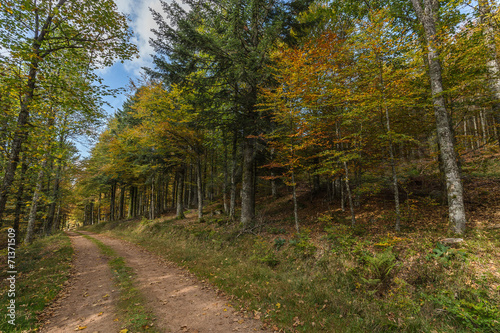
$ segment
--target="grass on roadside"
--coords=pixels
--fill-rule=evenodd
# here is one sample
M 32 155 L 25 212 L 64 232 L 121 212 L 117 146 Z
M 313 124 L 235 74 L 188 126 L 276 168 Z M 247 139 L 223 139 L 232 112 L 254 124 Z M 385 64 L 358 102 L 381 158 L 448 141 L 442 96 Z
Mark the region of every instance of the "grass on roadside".
M 103 254 L 109 257 L 109 263 L 115 284 L 119 287 L 119 299 L 117 304 L 120 320 L 123 324 L 122 326 L 132 332 L 157 332 L 154 326 L 155 317 L 147 307 L 146 309 L 145 302 L 138 289 L 134 285 L 134 273 L 132 268 L 126 266 L 124 259 L 116 254 L 114 250 L 100 241 L 87 235 L 82 235 L 86 238 L 94 242 L 99 248 Z
M 66 235 L 60 233 L 55 235 L 35 241 L 31 245 L 18 247 L 16 251 L 16 268 L 17 272 L 16 281 L 16 311 L 15 328 L 7 322 L 6 311 L 2 311 L 2 317 L 0 321 L 0 332 L 23 332 L 34 330 L 39 326 L 37 317 L 56 297 L 69 277 L 73 252 L 70 240 Z M 8 294 L 6 261 L 2 260 L 0 266 L 0 277 L 1 281 L 0 294 L 0 303 L 4 310 L 10 299 Z M 2 251 L 2 257 L 7 258 L 6 252 Z
M 466 256 L 457 251 L 435 252 L 435 235 L 420 233 L 403 237 L 389 236 L 373 236 L 340 224 L 334 224 L 324 230 L 323 237 L 313 239 L 307 231 L 295 236 L 270 234 L 237 236 L 238 230 L 209 219 L 204 223 L 168 220 L 122 222 L 119 227 L 102 224 L 91 227 L 90 230 L 104 232 L 108 229 L 114 235 L 137 243 L 158 254 L 187 268 L 202 279 L 206 279 L 228 294 L 235 296 L 234 301 L 252 310 L 251 316 L 264 320 L 270 327 L 277 326 L 293 332 L 355 332 L 360 331 L 383 332 L 500 332 L 498 275 L 478 272 L 475 267 L 491 259 L 478 254 L 482 247 L 499 247 L 496 234 L 469 235 L 464 251 Z

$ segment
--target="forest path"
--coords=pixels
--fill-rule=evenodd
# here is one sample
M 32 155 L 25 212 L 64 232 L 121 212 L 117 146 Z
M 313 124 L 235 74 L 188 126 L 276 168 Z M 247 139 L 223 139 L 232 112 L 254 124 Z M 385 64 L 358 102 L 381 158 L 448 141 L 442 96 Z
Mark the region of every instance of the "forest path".
M 99 248 L 91 241 L 76 233 L 68 232 L 75 254 L 72 272 L 68 285 L 64 290 L 62 295 L 44 313 L 46 320 L 40 332 L 45 333 L 65 333 L 77 330 L 83 330 L 90 332 L 119 332 L 119 323 L 114 320 L 116 316 L 115 307 L 118 297 L 118 292 L 112 282 L 112 276 L 108 264 L 108 258 L 100 252 Z
M 151 309 L 157 318 L 155 328 L 163 332 L 189 332 L 193 333 L 212 332 L 226 333 L 231 332 L 250 332 L 261 331 L 262 322 L 249 318 L 244 318 L 228 304 L 226 299 L 218 295 L 215 291 L 198 281 L 194 276 L 139 246 L 129 242 L 93 233 L 81 231 L 80 233 L 87 235 L 99 240 L 114 250 L 120 256 L 124 258 L 126 265 L 132 268 L 136 274 L 135 285 L 147 302 L 146 306 Z M 113 332 L 108 329 L 101 332 Z M 97 279 L 94 274 L 92 280 Z

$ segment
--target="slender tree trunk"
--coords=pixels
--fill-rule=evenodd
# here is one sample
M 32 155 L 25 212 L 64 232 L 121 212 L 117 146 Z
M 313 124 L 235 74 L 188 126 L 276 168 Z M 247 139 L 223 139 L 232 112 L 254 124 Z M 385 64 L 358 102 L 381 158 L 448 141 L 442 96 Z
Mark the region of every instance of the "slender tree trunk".
M 56 232 L 60 229 L 60 218 L 61 204 L 59 203 L 58 202 L 56 215 L 54 221 L 52 225 L 52 234 Z
M 198 218 L 200 221 L 203 217 L 203 198 L 202 177 L 202 164 L 200 159 L 198 159 L 196 171 L 197 171 L 197 178 L 196 176 L 197 182 L 197 186 L 198 214 Z
M 90 225 L 93 225 L 94 223 L 94 203 L 93 199 L 92 199 L 89 204 L 89 213 L 90 221 Z
M 175 174 L 175 177 L 173 185 L 172 198 L 172 203 L 171 208 L 172 210 L 175 206 L 176 208 L 177 196 L 177 192 L 179 180 L 179 174 L 177 171 Z
M 111 186 L 110 201 L 110 214 L 109 221 L 114 221 L 116 216 L 115 210 L 116 192 L 116 182 L 115 180 Z
M 353 200 L 350 187 L 349 180 L 349 175 L 347 162 L 343 162 L 345 171 L 345 180 L 346 188 L 348 196 L 349 203 L 351 215 L 351 225 L 353 228 L 356 222 L 355 217 Z
M 165 183 L 165 193 L 164 198 L 163 213 L 165 213 L 167 211 L 168 207 L 168 201 L 169 187 L 170 175 L 167 175 L 167 177 Z
M 231 177 L 230 200 L 230 211 L 229 216 L 232 221 L 234 221 L 235 217 L 236 209 L 236 180 L 237 158 L 237 137 L 235 132 L 233 140 L 232 154 Z
M 120 190 L 119 209 L 119 220 L 123 220 L 124 218 L 125 197 L 125 185 L 121 185 L 123 186 L 120 186 Z
M 276 199 L 277 197 L 277 188 L 275 176 L 275 173 L 273 169 L 271 169 L 271 194 L 273 199 Z M 275 159 L 274 158 L 274 148 L 271 148 L 271 160 Z
M 341 209 L 343 213 L 345 210 L 345 200 L 344 185 L 342 179 L 343 178 L 340 178 L 339 183 L 340 183 L 341 201 Z
M 400 231 L 401 216 L 400 209 L 399 194 L 398 183 L 398 179 L 396 169 L 396 164 L 394 155 L 394 151 L 392 135 L 390 123 L 390 118 L 385 96 L 385 86 L 383 74 L 383 70 L 382 63 L 380 63 L 380 76 L 382 95 L 382 102 L 385 113 L 386 123 L 386 129 L 388 137 L 389 152 L 393 186 L 395 206 L 396 220 L 395 227 L 396 231 Z
M 101 221 L 101 192 L 99 192 L 98 202 L 97 213 L 97 223 L 100 223 Z
M 224 214 L 228 214 L 229 210 L 228 193 L 229 184 L 228 161 L 228 157 L 226 137 L 224 134 L 223 144 L 224 146 L 224 174 L 223 195 L 223 204 Z
M 24 193 L 25 181 L 26 173 L 28 169 L 28 165 L 23 156 L 21 167 L 21 172 L 19 180 L 18 191 L 16 197 L 16 204 L 15 208 L 14 215 L 13 227 L 15 231 L 15 241 L 16 247 L 19 243 L 19 235 L 20 231 L 19 226 L 22 209 L 24 206 L 23 197 Z
M 28 222 L 27 232 L 24 240 L 25 244 L 31 244 L 33 240 L 34 236 L 34 229 L 36 221 L 36 217 L 38 204 L 40 193 L 42 189 L 43 184 L 44 170 L 47 164 L 46 158 L 42 163 L 41 169 L 38 174 L 36 186 L 33 195 Z
M 59 198 L 59 193 L 60 181 L 63 167 L 60 161 L 57 167 L 55 178 L 51 195 L 51 202 L 49 206 L 49 210 L 48 214 L 47 221 L 45 228 L 45 235 L 49 235 L 53 230 L 52 226 L 54 223 L 55 218 L 56 208 Z
M 441 68 L 438 51 L 436 46 L 439 42 L 436 36 L 436 25 L 435 18 L 437 14 L 437 1 L 433 0 L 423 0 L 423 8 L 420 0 L 412 0 L 413 6 L 421 23 L 423 24 L 427 42 L 429 66 L 429 73 L 432 91 L 438 138 L 440 145 L 440 153 L 443 163 L 446 181 L 449 210 L 449 220 L 454 227 L 454 231 L 459 234 L 465 232 L 466 220 L 463 196 L 463 188 L 461 180 L 460 171 L 457 162 L 455 149 L 452 134 L 450 128 L 450 122 L 444 99 L 443 92 Z
M 255 199 L 254 176 L 254 139 L 245 139 L 243 146 L 243 168 L 242 191 L 242 197 L 241 220 L 243 227 L 247 227 L 253 223 L 255 216 Z
M 185 218 L 184 212 L 183 197 L 184 178 L 185 170 L 185 165 L 181 166 L 178 173 L 177 192 L 177 202 L 176 217 L 177 219 L 181 219 Z
M 134 194 L 134 188 L 133 186 L 129 186 L 129 204 L 128 209 L 127 218 L 132 218 L 133 212 Z
M 151 188 L 150 205 L 149 209 L 150 213 L 149 215 L 149 219 L 152 220 L 155 218 L 154 213 L 154 205 L 155 207 L 154 200 L 155 196 L 154 195 L 154 179 L 152 179 Z
M 296 188 L 294 171 L 292 170 L 291 174 L 292 186 L 293 199 L 294 211 L 294 217 L 296 232 L 299 233 L 299 226 L 298 207 L 296 191 Z

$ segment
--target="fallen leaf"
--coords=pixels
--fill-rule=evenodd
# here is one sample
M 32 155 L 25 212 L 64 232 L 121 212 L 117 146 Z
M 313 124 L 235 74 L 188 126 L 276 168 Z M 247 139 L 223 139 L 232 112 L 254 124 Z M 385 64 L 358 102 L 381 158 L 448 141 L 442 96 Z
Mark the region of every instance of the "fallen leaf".
M 77 326 L 79 327 L 75 328 L 75 331 L 83 330 L 87 328 L 87 326 Z
M 118 332 L 120 333 L 128 333 L 128 329 L 123 329 Z
M 103 312 L 101 312 L 97 315 L 100 316 L 104 315 L 103 314 Z

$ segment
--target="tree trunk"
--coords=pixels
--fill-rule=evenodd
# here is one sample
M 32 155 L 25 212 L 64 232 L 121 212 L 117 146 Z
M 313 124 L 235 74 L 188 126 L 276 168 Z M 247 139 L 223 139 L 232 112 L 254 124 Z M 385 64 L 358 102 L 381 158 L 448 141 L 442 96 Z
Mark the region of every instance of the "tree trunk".
M 60 202 L 57 206 L 57 212 L 54 221 L 52 225 L 52 234 L 56 232 L 60 229 L 60 216 L 61 206 Z
M 292 182 L 293 203 L 294 207 L 294 217 L 296 232 L 299 233 L 299 227 L 298 208 L 296 192 L 296 187 L 295 180 L 294 171 L 292 170 L 291 178 Z
M 90 225 L 92 225 L 94 224 L 94 203 L 93 199 L 92 199 L 89 204 L 89 213 L 90 221 L 89 219 Z
M 134 188 L 133 186 L 129 186 L 129 203 L 127 216 L 129 219 L 132 218 L 133 212 L 134 194 Z
M 449 210 L 449 219 L 454 228 L 454 232 L 460 234 L 465 231 L 466 220 L 463 196 L 463 188 L 461 180 L 460 171 L 457 162 L 455 149 L 452 134 L 450 128 L 450 123 L 443 93 L 441 66 L 436 45 L 440 42 L 436 37 L 436 25 L 435 18 L 437 14 L 437 2 L 434 0 L 423 0 L 423 8 L 420 0 L 412 0 L 413 6 L 421 23 L 423 24 L 427 42 L 429 69 L 429 73 L 432 91 L 438 138 L 440 147 L 440 153 L 443 163 L 445 173 Z
M 203 217 L 203 198 L 202 177 L 202 164 L 200 159 L 198 159 L 196 171 L 197 171 L 196 180 L 197 178 L 197 190 L 198 210 L 198 217 L 200 221 Z
M 230 200 L 230 209 L 229 216 L 232 221 L 234 221 L 235 217 L 236 209 L 236 180 L 237 158 L 237 137 L 235 132 L 233 140 L 232 154 L 231 177 Z
M 396 217 L 395 230 L 399 232 L 400 230 L 401 217 L 400 210 L 399 194 L 398 183 L 398 179 L 396 171 L 396 164 L 394 155 L 394 151 L 392 135 L 390 123 L 390 118 L 385 96 L 385 86 L 383 74 L 383 66 L 380 62 L 380 79 L 382 94 L 382 104 L 385 112 L 386 124 L 385 124 L 388 137 L 388 144 L 390 161 L 392 176 L 392 182 L 394 194 L 395 209 Z
M 14 180 L 17 166 L 19 162 L 19 157 L 22 149 L 22 145 L 28 136 L 28 131 L 27 126 L 29 118 L 29 105 L 33 99 L 36 83 L 36 78 L 38 71 L 38 60 L 34 59 L 32 62 L 28 77 L 27 87 L 27 91 L 21 102 L 20 111 L 17 122 L 16 129 L 13 135 L 9 159 L 5 172 L 1 187 L 0 188 L 0 228 L 3 223 L 3 216 L 10 188 Z M 38 54 L 39 46 L 35 50 Z
M 119 220 L 120 220 L 124 219 L 124 215 L 125 197 L 125 185 L 123 185 L 120 187 L 120 191 L 119 208 Z
M 114 221 L 116 216 L 115 208 L 116 194 L 116 181 L 111 185 L 110 200 L 110 208 L 109 221 Z
M 42 187 L 44 174 L 44 170 L 47 164 L 46 158 L 42 163 L 41 169 L 38 174 L 36 187 L 34 191 L 30 211 L 28 223 L 27 232 L 24 240 L 25 244 L 31 244 L 33 240 L 34 236 L 34 229 L 36 221 L 37 207 L 40 194 Z
M 46 224 L 44 229 L 45 235 L 49 235 L 53 229 L 52 225 L 54 224 L 55 218 L 56 208 L 60 195 L 59 191 L 62 171 L 63 166 L 59 160 L 59 166 L 58 164 L 55 177 L 51 197 L 51 202 L 49 206 L 49 210 Z
M 243 146 L 243 168 L 242 191 L 241 221 L 243 227 L 247 227 L 253 223 L 255 216 L 255 199 L 254 176 L 254 139 L 245 139 Z
M 154 209 L 155 205 L 154 182 L 154 178 L 152 179 L 151 188 L 151 194 L 150 199 L 151 197 L 150 206 L 150 210 L 149 219 L 152 220 L 155 218 L 155 213 Z
M 351 215 L 351 225 L 353 228 L 356 222 L 355 217 L 353 200 L 350 187 L 349 180 L 349 174 L 348 169 L 347 162 L 343 162 L 345 171 L 345 180 L 346 188 L 348 196 L 349 203 Z
M 21 167 L 21 172 L 19 180 L 18 191 L 16 197 L 16 204 L 14 214 L 13 228 L 15 231 L 15 245 L 19 244 L 19 234 L 20 232 L 19 227 L 21 212 L 24 206 L 23 199 L 25 183 L 25 178 L 28 166 L 23 156 Z
M 98 202 L 97 213 L 97 223 L 100 223 L 101 221 L 101 192 L 99 192 Z
M 177 219 L 181 219 L 185 218 L 184 212 L 183 197 L 184 177 L 185 169 L 185 165 L 181 166 L 178 172 L 177 193 L 177 200 L 176 217 Z

